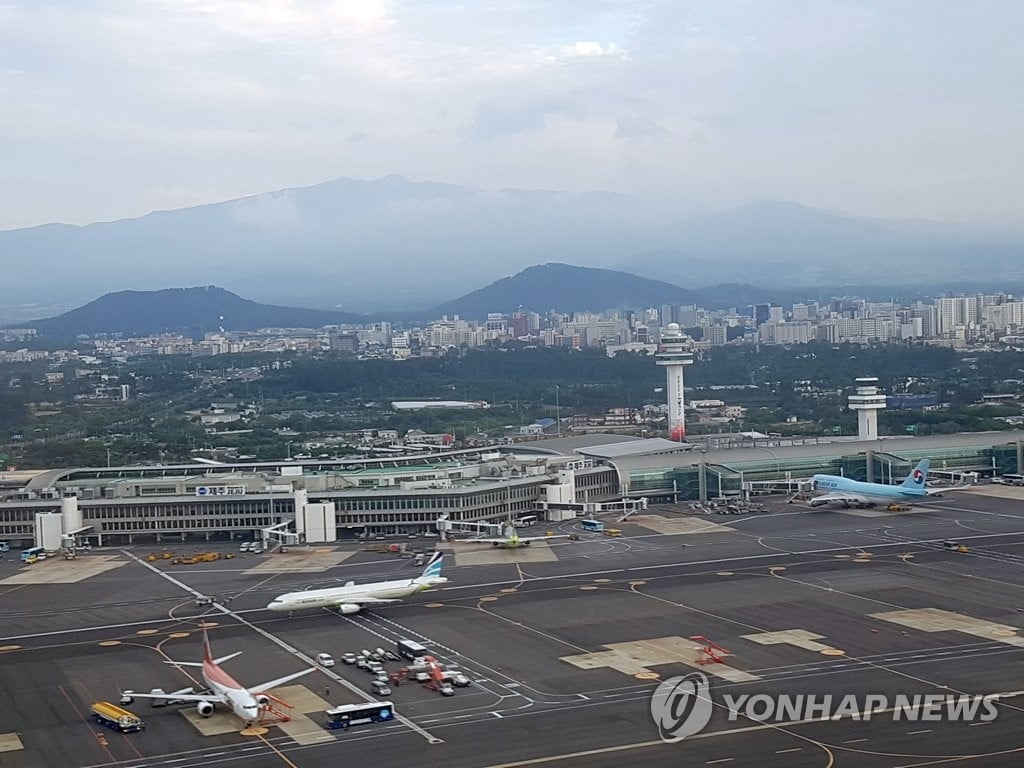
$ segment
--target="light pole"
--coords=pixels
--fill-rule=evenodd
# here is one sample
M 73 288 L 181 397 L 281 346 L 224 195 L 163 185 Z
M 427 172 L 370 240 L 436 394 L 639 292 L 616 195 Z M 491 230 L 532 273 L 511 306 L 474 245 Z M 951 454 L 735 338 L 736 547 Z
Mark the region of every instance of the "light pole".
M 559 385 L 555 385 L 556 403 L 556 425 L 557 435 L 560 436 L 561 431 L 560 414 L 559 391 Z

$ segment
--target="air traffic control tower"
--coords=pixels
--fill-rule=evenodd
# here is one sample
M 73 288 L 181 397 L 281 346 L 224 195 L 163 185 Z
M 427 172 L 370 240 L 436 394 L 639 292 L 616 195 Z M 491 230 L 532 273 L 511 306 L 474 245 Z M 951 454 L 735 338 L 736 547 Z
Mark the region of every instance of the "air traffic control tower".
M 662 330 L 660 343 L 656 357 L 657 365 L 666 367 L 666 387 L 668 411 L 668 436 L 670 440 L 682 442 L 686 437 L 685 422 L 684 384 L 683 370 L 685 366 L 693 363 L 693 353 L 688 348 L 688 338 L 677 323 L 671 323 Z
M 860 377 L 855 380 L 855 393 L 848 397 L 848 407 L 858 412 L 858 439 L 862 441 L 878 439 L 877 417 L 878 411 L 886 407 L 886 396 L 878 392 L 878 379 L 874 377 Z

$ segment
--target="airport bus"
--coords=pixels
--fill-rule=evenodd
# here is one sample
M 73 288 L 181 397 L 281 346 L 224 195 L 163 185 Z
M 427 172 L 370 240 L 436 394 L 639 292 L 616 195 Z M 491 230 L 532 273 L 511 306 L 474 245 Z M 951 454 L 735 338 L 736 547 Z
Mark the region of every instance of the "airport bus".
M 527 515 L 514 520 L 514 526 L 518 528 L 525 528 L 534 525 L 540 521 L 537 515 Z
M 603 521 L 592 519 L 585 519 L 581 521 L 581 525 L 584 531 L 595 532 L 603 532 L 605 527 Z
M 327 728 L 331 730 L 346 729 L 351 726 L 370 723 L 389 722 L 395 718 L 394 705 L 390 702 L 370 702 L 344 705 L 324 711 L 327 718 Z
M 396 643 L 396 648 L 399 655 L 411 661 L 419 657 L 425 656 L 429 651 L 425 646 L 415 641 L 408 639 L 399 639 Z
M 1005 473 L 1001 477 L 1004 483 L 1012 485 L 1024 485 L 1024 475 L 1013 473 Z
M 34 547 L 26 549 L 21 552 L 21 558 L 22 562 L 30 563 L 34 563 L 38 560 L 42 560 L 46 558 L 46 550 L 42 547 Z

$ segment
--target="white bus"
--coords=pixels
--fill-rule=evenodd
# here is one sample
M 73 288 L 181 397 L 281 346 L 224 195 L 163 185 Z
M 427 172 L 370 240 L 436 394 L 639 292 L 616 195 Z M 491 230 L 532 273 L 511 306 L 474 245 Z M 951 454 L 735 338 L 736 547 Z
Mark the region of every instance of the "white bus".
M 526 515 L 515 520 L 513 525 L 518 528 L 524 528 L 529 527 L 538 523 L 540 519 L 535 515 Z
M 371 723 L 388 722 L 395 718 L 394 705 L 390 702 L 370 702 L 368 703 L 344 705 L 325 711 L 328 730 L 346 729 L 350 726 Z

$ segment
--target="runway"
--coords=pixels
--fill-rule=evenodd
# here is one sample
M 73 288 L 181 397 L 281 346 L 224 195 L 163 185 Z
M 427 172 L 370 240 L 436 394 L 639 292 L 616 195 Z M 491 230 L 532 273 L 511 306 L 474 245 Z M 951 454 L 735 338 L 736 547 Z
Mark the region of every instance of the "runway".
M 7 585 L 4 580 L 23 566 L 0 561 L 0 698 L 18 704 L 3 720 L 25 748 L 0 754 L 4 768 L 50 766 L 178 768 L 184 765 L 327 766 L 343 759 L 379 764 L 479 768 L 519 765 L 612 766 L 1003 766 L 1024 764 L 1024 676 L 1019 672 L 1024 649 L 1024 506 L 1018 500 L 959 493 L 910 513 L 871 518 L 769 503 L 769 513 L 707 518 L 732 530 L 668 536 L 625 522 L 620 540 L 588 534 L 581 541 L 552 543 L 553 561 L 446 567 L 447 587 L 352 617 L 321 611 L 290 617 L 262 610 L 274 595 L 304 587 L 388 579 L 416 572 L 407 560 L 361 551 L 320 573 L 295 573 L 265 560 L 255 574 L 245 558 L 183 567 L 141 562 L 147 548 L 102 552 L 125 560 L 124 564 L 73 584 Z M 177 709 L 133 705 L 147 723 L 146 732 L 128 735 L 102 731 L 83 716 L 94 699 L 116 700 L 118 689 L 178 688 L 188 682 L 164 660 L 200 658 L 198 621 L 207 621 L 215 654 L 245 651 L 225 666 L 244 684 L 278 676 L 311 664 L 316 653 L 393 646 L 398 638 L 418 639 L 444 663 L 462 669 L 473 682 L 449 698 L 410 683 L 395 689 L 393 700 L 402 721 L 313 734 L 317 740 L 303 745 L 274 726 L 260 739 L 233 733 L 203 737 Z M 892 717 L 763 723 L 729 716 L 725 697 L 744 695 L 1004 695 L 993 722 L 894 721 Z M 676 744 L 663 743 L 648 710 L 657 679 L 697 672 L 709 675 L 714 711 L 706 729 Z M 368 674 L 340 663 L 298 681 L 334 705 L 370 698 Z M 698 664 L 698 634 L 729 651 L 722 664 Z M 195 593 L 215 596 L 216 607 L 195 608 Z M 968 547 L 964 553 L 944 549 L 949 538 Z M 61 568 L 60 561 L 30 567 Z

